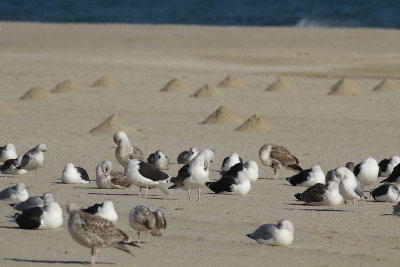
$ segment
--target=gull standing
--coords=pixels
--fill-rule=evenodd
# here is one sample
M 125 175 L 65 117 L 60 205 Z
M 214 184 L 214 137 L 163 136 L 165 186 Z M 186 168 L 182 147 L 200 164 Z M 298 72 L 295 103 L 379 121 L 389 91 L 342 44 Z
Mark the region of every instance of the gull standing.
M 44 164 L 45 159 L 44 156 L 43 152 L 47 152 L 47 145 L 45 144 L 39 144 L 24 154 L 21 161 L 20 168 L 29 171 L 36 170 L 36 178 L 38 178 L 38 169 L 42 167 Z
M 129 140 L 128 137 L 125 132 L 121 131 L 118 131 L 114 133 L 113 138 L 114 142 L 118 145 L 115 151 L 115 156 L 118 162 L 126 169 L 131 159 L 138 159 L 144 161 L 144 155 L 142 151 L 137 147 L 132 145 Z
M 125 174 L 125 173 L 112 170 L 112 165 L 111 161 L 107 160 L 106 160 L 97 165 L 96 170 L 96 183 L 99 189 L 124 189 L 130 187 L 131 185 Z
M 286 219 L 282 219 L 276 224 L 266 224 L 262 225 L 252 233 L 247 235 L 250 238 L 255 240 L 259 243 L 262 244 L 280 246 L 285 246 L 289 245 L 293 242 L 294 238 L 294 227 L 291 221 Z
M 340 168 L 338 167 L 336 168 L 331 170 L 327 172 L 325 179 L 325 182 L 328 183 L 330 181 L 335 181 L 339 183 L 340 183 L 340 181 L 336 176 L 336 169 Z M 347 162 L 345 166 L 347 168 L 352 172 L 354 172 L 354 163 L 352 162 Z
M 147 159 L 147 162 L 152 165 L 153 165 L 159 169 L 160 170 L 169 170 L 169 159 L 166 154 L 163 150 L 158 150 L 154 153 L 151 153 Z
M 345 204 L 347 204 L 347 200 L 351 200 L 353 201 L 353 205 L 355 204 L 355 200 L 360 200 L 364 198 L 363 193 L 363 187 L 360 181 L 356 179 L 355 175 L 347 168 L 345 167 L 340 167 L 336 169 L 335 174 L 336 172 L 336 177 L 340 180 L 339 187 L 339 191 L 345 200 Z
M 377 181 L 379 174 L 379 167 L 377 162 L 374 158 L 370 157 L 367 157 L 360 163 L 355 166 L 354 170 L 354 174 L 359 181 L 361 182 L 362 186 L 363 187 L 368 186 L 371 190 L 371 184 L 376 181 Z
M 167 223 L 164 214 L 161 210 L 154 210 L 141 205 L 139 205 L 132 209 L 129 216 L 129 222 L 130 226 L 138 232 L 138 243 L 140 243 L 140 231 L 147 231 L 147 238 L 149 241 L 149 233 L 154 236 L 161 236 L 160 229 L 166 229 Z

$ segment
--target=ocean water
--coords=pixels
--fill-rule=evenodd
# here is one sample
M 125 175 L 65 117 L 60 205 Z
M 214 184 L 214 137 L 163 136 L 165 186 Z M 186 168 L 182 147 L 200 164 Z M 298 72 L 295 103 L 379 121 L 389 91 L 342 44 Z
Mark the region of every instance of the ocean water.
M 0 0 L 0 21 L 24 21 L 74 23 L 78 22 L 85 23 L 121 23 L 154 24 L 225 25 L 254 26 L 288 26 L 311 27 L 363 27 L 386 28 L 400 28 L 400 0 L 228 0 L 97 0 Z

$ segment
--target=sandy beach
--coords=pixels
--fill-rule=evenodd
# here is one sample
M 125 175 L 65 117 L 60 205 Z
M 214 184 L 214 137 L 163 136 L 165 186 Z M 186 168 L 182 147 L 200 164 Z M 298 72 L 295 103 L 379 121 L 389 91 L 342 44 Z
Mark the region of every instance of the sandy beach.
M 39 179 L 32 176 L 1 176 L 0 190 L 21 181 L 26 183 L 30 196 L 51 192 L 63 208 L 64 225 L 57 230 L 23 230 L 6 219 L 15 212 L 6 202 L 0 203 L 1 266 L 44 266 L 54 264 L 69 266 L 80 265 L 90 260 L 90 250 L 74 242 L 68 232 L 65 205 L 72 201 L 84 207 L 112 199 L 119 217 L 117 225 L 136 241 L 137 233 L 129 226 L 128 217 L 130 210 L 140 204 L 164 210 L 169 225 L 161 237 L 150 237 L 150 242 L 142 244 L 143 249 L 133 249 L 135 257 L 112 248 L 101 250 L 98 259 L 98 265 L 156 266 L 395 266 L 400 262 L 399 218 L 392 215 L 392 203 L 374 202 L 367 191 L 367 201 L 333 207 L 306 206 L 296 200 L 293 195 L 306 189 L 289 185 L 284 179 L 272 180 L 274 170 L 261 164 L 258 155 L 259 148 L 266 143 L 284 145 L 298 158 L 303 169 L 319 164 L 324 172 L 350 161 L 358 163 L 369 155 L 377 160 L 400 154 L 400 120 L 399 91 L 372 91 L 386 77 L 400 85 L 400 31 L 377 29 L 339 29 L 267 27 L 231 27 L 109 24 L 52 24 L 0 22 L 0 99 L 16 112 L 12 114 L 0 114 L 0 145 L 13 142 L 19 155 L 40 143 L 48 144 L 45 165 L 39 171 Z M 148 197 L 138 196 L 139 190 L 136 186 L 123 190 L 97 190 L 95 168 L 102 161 L 111 160 L 116 170 L 123 171 L 114 156 L 113 133 L 88 133 L 114 113 L 118 113 L 133 130 L 127 134 L 131 142 L 141 148 L 146 157 L 158 149 L 164 150 L 173 163 L 167 173 L 174 177 L 181 166 L 175 162 L 178 154 L 194 145 L 200 149 L 209 148 L 215 150 L 215 160 L 211 167 L 210 180 L 218 180 L 222 160 L 235 151 L 245 160 L 255 160 L 260 165 L 259 178 L 247 196 L 217 195 L 203 188 L 200 202 L 187 200 L 187 191 L 177 189 L 171 197 L 157 189 L 151 190 Z M 295 228 L 295 241 L 289 247 L 272 247 L 259 244 L 245 236 L 263 223 L 274 223 L 283 218 L 291 219 Z M 273 131 L 234 131 L 240 124 L 201 124 L 222 104 L 244 121 L 255 113 L 272 127 Z M 51 93 L 54 98 L 41 100 L 19 100 L 30 88 L 41 86 L 50 92 L 57 84 L 69 79 L 82 89 L 83 93 Z M 60 179 L 63 168 L 68 161 L 86 169 L 92 181 L 87 185 L 62 184 Z M 191 97 L 195 92 L 206 84 L 217 85 L 228 75 L 234 75 L 245 88 L 219 88 L 222 97 Z M 328 95 L 332 86 L 345 76 L 358 86 L 359 95 Z M 173 78 L 179 78 L 190 90 L 186 92 L 159 92 Z M 280 76 L 298 90 L 288 91 L 266 91 Z M 93 83 L 106 74 L 121 85 L 113 87 L 91 87 Z M 283 170 L 281 178 L 292 176 L 294 172 Z M 378 187 L 381 177 L 371 188 Z

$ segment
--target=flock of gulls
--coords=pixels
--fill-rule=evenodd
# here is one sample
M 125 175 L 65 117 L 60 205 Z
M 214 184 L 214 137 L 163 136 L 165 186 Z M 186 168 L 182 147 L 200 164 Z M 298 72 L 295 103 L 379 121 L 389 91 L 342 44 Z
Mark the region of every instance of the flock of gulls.
M 134 185 L 139 188 L 139 194 L 147 195 L 149 189 L 157 188 L 167 195 L 171 195 L 173 190 L 180 188 L 188 192 L 188 200 L 192 200 L 191 191 L 197 191 L 197 201 L 200 201 L 201 189 L 207 188 L 217 194 L 247 195 L 258 178 L 259 167 L 255 159 L 244 162 L 236 152 L 224 159 L 221 168 L 219 181 L 209 180 L 210 165 L 214 162 L 214 151 L 210 149 L 199 151 L 194 147 L 180 153 L 177 158 L 177 163 L 183 165 L 174 177 L 165 172 L 169 169 L 170 161 L 164 150 L 158 150 L 148 156 L 147 161 L 143 152 L 137 147 L 132 145 L 127 135 L 121 131 L 116 131 L 112 137 L 116 144 L 115 157 L 118 163 L 124 168 L 124 172 L 114 171 L 111 161 L 105 160 L 96 166 L 96 183 L 99 189 L 125 189 Z M 368 157 L 358 164 L 350 162 L 329 171 L 325 175 L 319 166 L 315 165 L 308 169 L 300 167 L 298 158 L 283 146 L 266 144 L 259 149 L 259 159 L 263 165 L 271 167 L 274 171 L 274 179 L 278 179 L 280 170 L 284 168 L 298 173 L 286 179 L 290 185 L 308 187 L 305 191 L 295 194 L 294 198 L 308 205 L 335 206 L 365 199 L 364 188 L 368 187 L 380 177 L 387 177 L 380 182 L 384 184 L 369 192 L 375 201 L 399 203 L 400 195 L 400 173 L 400 156 L 393 156 L 378 163 L 374 158 Z M 150 235 L 161 236 L 160 230 L 166 228 L 167 222 L 163 211 L 154 209 L 140 205 L 132 209 L 129 215 L 129 224 L 138 234 L 137 242 L 133 242 L 128 235 L 114 224 L 119 218 L 112 201 L 108 200 L 82 209 L 72 202 L 67 205 L 67 211 L 69 215 L 68 230 L 73 240 L 82 245 L 91 249 L 91 264 L 95 264 L 99 249 L 113 247 L 133 255 L 129 247 L 140 247 L 140 232 L 147 232 L 147 241 Z M 62 208 L 54 199 L 51 193 L 30 197 L 23 183 L 19 182 L 14 186 L 7 188 L 0 192 L 0 200 L 9 201 L 16 214 L 7 220 L 16 223 L 23 229 L 51 229 L 58 228 L 63 224 Z M 39 169 L 44 165 L 45 159 L 44 154 L 47 150 L 47 144 L 39 144 L 21 156 L 17 154 L 14 144 L 6 144 L 0 151 L 1 173 L 9 175 L 23 175 L 35 171 L 37 178 Z M 294 226 L 290 220 L 282 219 L 276 224 L 264 224 L 247 236 L 262 244 L 283 246 L 290 245 L 294 239 Z M 61 176 L 62 183 L 70 184 L 89 183 L 89 176 L 84 168 L 75 166 L 67 162 Z M 393 208 L 393 214 L 400 215 L 400 203 Z

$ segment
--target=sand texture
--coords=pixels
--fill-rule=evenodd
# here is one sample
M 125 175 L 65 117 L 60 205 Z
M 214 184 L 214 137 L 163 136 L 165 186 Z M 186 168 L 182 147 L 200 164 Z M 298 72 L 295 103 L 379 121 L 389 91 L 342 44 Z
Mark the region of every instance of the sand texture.
M 375 88 L 374 86 L 373 91 L 381 92 L 388 91 L 400 91 L 400 86 L 395 83 L 392 79 L 386 78 L 384 79 L 383 79 L 381 83 L 379 83 Z
M 244 121 L 237 115 L 225 106 L 221 106 L 211 114 L 208 116 L 206 120 L 204 120 L 203 124 L 209 124 L 207 123 L 216 124 L 231 124 L 236 125 Z
M 331 87 L 331 91 L 327 94 L 332 95 L 336 95 L 343 96 L 350 95 L 354 96 L 359 94 L 360 93 L 360 89 L 359 86 L 350 79 L 346 77 L 345 77 L 341 79 Z
M 36 87 L 33 87 L 20 97 L 20 100 L 50 100 L 55 98 L 51 93 L 44 88 L 40 86 Z
M 290 186 L 284 178 L 296 174 L 289 170 L 281 170 L 279 180 L 273 180 L 273 170 L 261 164 L 258 154 L 260 147 L 267 143 L 283 145 L 298 158 L 303 169 L 318 164 L 324 172 L 352 161 L 357 164 L 369 155 L 379 160 L 400 154 L 399 94 L 391 91 L 376 93 L 371 90 L 386 77 L 400 85 L 400 31 L 383 29 L 254 27 L 223 27 L 164 25 L 15 23 L 0 21 L 0 70 L 1 92 L 0 113 L 0 144 L 13 143 L 20 155 L 40 143 L 46 143 L 45 163 L 36 180 L 35 174 L 16 177 L 0 175 L 0 190 L 23 181 L 32 197 L 50 191 L 63 208 L 64 224 L 57 230 L 22 230 L 6 220 L 15 213 L 7 201 L 0 203 L 0 266 L 79 266 L 90 261 L 90 250 L 73 241 L 67 230 L 68 217 L 65 207 L 70 201 L 85 207 L 111 199 L 120 218 L 116 224 L 135 241 L 138 234 L 128 224 L 128 215 L 133 207 L 143 205 L 163 210 L 168 221 L 167 227 L 160 237 L 151 236 L 148 243 L 145 232 L 141 234 L 143 249 L 132 249 L 135 257 L 114 248 L 101 249 L 98 256 L 99 266 L 389 266 L 398 266 L 400 261 L 399 218 L 392 215 L 392 203 L 373 202 L 366 186 L 366 200 L 336 207 L 308 206 L 297 201 L 293 195 L 305 191 L 304 187 Z M 88 132 L 116 112 L 122 115 L 126 125 L 141 131 L 128 134 L 131 143 L 139 147 L 146 156 L 159 149 L 164 150 L 171 161 L 167 174 L 174 177 L 182 166 L 175 163 L 178 154 L 189 147 L 214 149 L 215 157 L 210 167 L 210 181 L 217 181 L 223 159 L 236 151 L 244 161 L 255 160 L 259 166 L 259 178 L 246 196 L 217 195 L 205 187 L 201 189 L 201 201 L 197 202 L 197 191 L 192 189 L 193 202 L 189 202 L 186 191 L 180 189 L 167 196 L 156 188 L 149 190 L 149 197 L 139 196 L 139 188 L 135 186 L 123 190 L 97 189 L 95 167 L 104 160 L 111 160 L 114 171 L 124 171 L 115 158 L 114 131 L 122 125 L 114 127 L 111 119 L 105 133 L 93 134 Z M 174 77 L 180 77 L 189 88 L 196 88 L 210 81 L 219 81 L 233 72 L 245 86 L 239 90 L 221 88 L 224 98 L 189 98 L 189 93 L 162 93 L 158 90 Z M 263 223 L 274 223 L 283 218 L 291 220 L 295 228 L 294 243 L 287 247 L 272 247 L 259 244 L 246 236 Z M 85 94 L 57 94 L 55 101 L 22 101 L 18 99 L 28 89 L 39 84 L 48 89 L 69 78 L 84 88 Z M 60 184 L 60 174 L 68 161 L 86 169 L 91 180 L 90 184 Z M 346 76 L 359 86 L 359 95 L 336 97 L 327 95 L 330 86 Z M 200 124 L 222 104 L 242 119 L 234 124 Z M 272 131 L 235 131 L 251 114 L 256 114 L 276 130 Z M 277 77 L 284 77 L 299 89 L 294 93 L 268 93 L 264 90 Z M 104 74 L 118 79 L 121 87 L 102 90 L 89 86 Z M 1 113 L 4 102 L 18 112 L 11 115 Z M 379 186 L 380 179 L 371 185 L 373 189 Z
M 181 80 L 177 78 L 174 78 L 170 80 L 160 91 L 165 92 L 185 92 L 190 91 L 190 88 L 184 84 Z
M 136 131 L 133 127 L 132 127 L 127 124 L 119 113 L 115 113 L 110 116 L 104 121 L 97 126 L 90 130 L 90 133 L 97 134 L 102 134 L 107 133 L 111 134 L 117 131 L 123 131 L 127 133 L 137 132 Z
M 104 76 L 100 78 L 91 85 L 93 87 L 119 87 L 122 85 L 119 82 L 115 80 L 111 77 L 107 75 Z
M 272 127 L 267 123 L 259 116 L 255 114 L 254 114 L 249 118 L 242 124 L 237 128 L 234 130 L 239 131 L 272 131 L 275 129 Z
M 57 84 L 51 91 L 53 93 L 83 93 L 84 91 L 82 88 L 73 81 L 69 79 L 67 80 L 66 80 Z
M 223 88 L 244 88 L 245 86 L 238 80 L 236 76 L 232 75 L 228 75 L 227 77 L 218 84 L 218 87 Z
M 280 77 L 265 90 L 267 91 L 295 91 L 298 89 L 295 87 L 285 79 L 284 79 Z
M 205 85 L 197 90 L 192 96 L 193 97 L 222 97 L 224 96 L 222 92 L 219 90 L 217 86 L 209 84 L 205 84 Z

